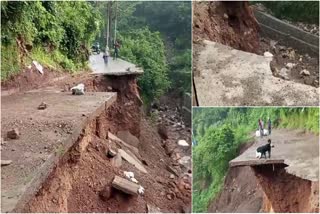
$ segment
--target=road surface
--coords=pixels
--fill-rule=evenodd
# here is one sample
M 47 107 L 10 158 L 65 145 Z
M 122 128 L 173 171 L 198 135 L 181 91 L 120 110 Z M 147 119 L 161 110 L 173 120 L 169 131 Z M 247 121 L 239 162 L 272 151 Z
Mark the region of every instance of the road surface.
M 113 60 L 110 56 L 107 64 L 106 64 L 103 59 L 103 55 L 101 52 L 100 54 L 92 55 L 89 58 L 89 65 L 93 72 L 93 74 L 114 75 L 119 76 L 124 75 L 128 75 L 132 74 L 136 75 L 144 73 L 143 72 L 143 70 L 135 65 L 129 62 L 119 59 Z
M 1 114 L 1 135 L 4 139 L 1 146 L 1 160 L 13 160 L 10 165 L 1 167 L 1 212 L 9 212 L 17 206 L 26 202 L 35 193 L 57 162 L 60 156 L 70 148 L 79 136 L 83 128 L 87 122 L 99 114 L 116 100 L 116 93 L 108 92 L 101 92 L 89 93 L 79 96 L 74 96 L 69 92 L 63 93 L 58 90 L 43 89 L 2 97 Z M 12 140 L 6 139 L 7 132 L 14 128 L 18 128 L 21 138 Z M 48 107 L 42 111 L 37 109 L 41 102 L 47 103 Z
M 243 106 L 247 105 L 254 106 L 318 106 L 319 100 L 319 89 L 311 86 L 291 81 L 287 81 L 273 76 L 270 66 L 271 58 L 266 57 L 234 49 L 230 47 L 214 42 L 204 40 L 202 44 L 198 44 L 194 45 L 195 54 L 194 61 L 194 80 L 196 95 L 199 106 Z
M 279 130 L 274 130 L 271 136 L 266 136 L 262 138 L 256 138 L 256 142 L 248 149 L 242 154 L 236 158 L 230 161 L 229 165 L 232 167 L 237 166 L 250 166 L 255 165 L 283 163 L 287 165 L 286 170 L 289 173 L 299 177 L 313 181 L 319 181 L 319 139 L 318 135 L 307 133 L 302 132 L 304 131 L 294 130 L 281 129 Z M 255 154 L 257 147 L 266 144 L 269 137 L 275 146 L 272 150 L 270 159 L 259 159 L 255 157 Z

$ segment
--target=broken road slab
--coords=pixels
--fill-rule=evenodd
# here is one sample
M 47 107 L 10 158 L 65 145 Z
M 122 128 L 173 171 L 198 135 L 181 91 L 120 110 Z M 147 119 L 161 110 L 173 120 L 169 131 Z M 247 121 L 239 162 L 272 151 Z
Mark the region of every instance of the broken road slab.
M 121 149 L 119 149 L 118 152 L 121 156 L 124 159 L 134 166 L 139 170 L 144 173 L 147 173 L 147 171 L 144 167 L 141 162 L 136 159 L 138 158 L 135 158 L 128 154 L 128 153 Z
M 214 42 L 204 40 L 202 44 L 195 44 L 196 53 L 194 59 L 194 64 L 195 68 L 194 75 L 194 81 L 197 100 L 199 106 L 244 106 L 248 105 L 253 106 L 317 106 L 319 102 L 319 89 L 311 86 L 291 81 L 287 81 L 273 76 L 270 66 L 271 57 L 266 57 L 234 49 L 230 47 Z
M 129 62 L 119 59 L 114 60 L 110 57 L 108 64 L 105 64 L 103 59 L 103 55 L 101 54 L 97 54 L 99 55 L 91 55 L 89 59 L 89 65 L 94 74 L 109 75 L 119 76 L 128 75 L 139 75 L 143 73 L 143 70 L 135 65 Z
M 86 124 L 101 114 L 102 112 L 116 101 L 116 93 L 97 92 L 93 93 L 87 93 L 81 96 L 73 96 L 69 93 L 63 93 L 59 91 L 53 91 L 47 90 L 36 90 L 2 97 L 1 114 L 2 127 L 1 131 L 2 137 L 14 127 L 18 128 L 20 134 L 18 139 L 12 140 L 3 147 L 1 153 L 2 159 L 7 160 L 12 160 L 14 164 L 7 167 L 3 167 L 1 171 L 2 177 L 1 193 L 4 195 L 16 195 L 12 198 L 2 197 L 1 201 L 2 212 L 10 212 L 18 206 L 22 206 L 29 199 L 33 197 L 43 182 L 54 168 L 60 158 L 77 140 Z M 37 110 L 38 104 L 45 101 L 50 107 L 43 111 Z M 86 117 L 82 116 L 85 113 Z
M 140 186 L 139 185 L 132 182 L 126 179 L 122 178 L 118 176 L 115 176 L 114 181 L 113 179 L 112 185 L 114 188 L 124 192 L 130 195 L 138 195 L 138 190 Z
M 301 130 L 292 130 L 280 129 L 278 130 L 273 130 L 271 135 L 274 146 L 271 151 L 271 158 L 263 159 L 265 158 L 260 159 L 256 158 L 255 155 L 257 147 L 266 144 L 268 137 L 261 138 L 257 138 L 255 143 L 243 153 L 239 156 L 229 162 L 230 167 L 245 166 L 250 166 L 268 164 L 284 164 L 289 165 L 284 169 L 289 173 L 307 180 L 315 181 L 319 181 L 319 138 L 317 135 L 309 134 L 301 134 Z

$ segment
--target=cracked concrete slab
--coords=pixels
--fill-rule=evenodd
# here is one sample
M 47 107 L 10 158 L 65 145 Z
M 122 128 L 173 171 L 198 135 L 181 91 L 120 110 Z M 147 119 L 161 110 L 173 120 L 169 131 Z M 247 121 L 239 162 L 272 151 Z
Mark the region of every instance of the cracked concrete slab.
M 280 129 L 278 130 L 273 130 L 271 136 L 267 136 L 262 138 L 257 138 L 255 143 L 243 153 L 239 156 L 229 162 L 230 167 L 243 166 L 248 166 L 268 164 L 279 164 L 283 163 L 289 166 L 284 169 L 289 173 L 307 180 L 315 181 L 319 181 L 319 136 L 309 133 L 304 133 L 303 131 L 295 130 Z M 274 146 L 271 151 L 271 158 L 264 159 L 266 158 L 259 159 L 255 157 L 256 149 L 260 146 L 265 145 L 270 137 Z
M 194 55 L 194 82 L 199 106 L 317 106 L 319 102 L 319 89 L 311 86 L 298 83 L 291 81 L 287 81 L 273 76 L 270 67 L 271 58 L 266 57 L 242 51 L 237 50 L 219 43 L 204 40 L 201 44 L 194 44 L 194 51 L 197 51 Z

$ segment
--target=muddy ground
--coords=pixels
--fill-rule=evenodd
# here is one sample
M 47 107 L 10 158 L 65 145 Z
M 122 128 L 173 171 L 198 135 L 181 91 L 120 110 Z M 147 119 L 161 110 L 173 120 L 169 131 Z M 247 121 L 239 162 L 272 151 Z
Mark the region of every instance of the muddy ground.
M 191 145 L 190 129 L 183 124 L 180 113 L 172 103 L 170 96 L 162 98 L 159 107 L 151 109 L 154 113 L 149 117 L 144 113 L 138 87 L 134 76 L 110 77 L 94 76 L 89 73 L 74 75 L 55 73 L 45 69 L 47 78 L 33 71 L 25 72 L 3 83 L 2 91 L 8 94 L 26 90 L 43 88 L 54 89 L 61 91 L 68 92 L 71 87 L 81 82 L 85 83 L 87 91 L 108 91 L 117 92 L 117 101 L 101 115 L 90 123 L 84 128 L 84 136 L 79 136 L 78 140 L 70 150 L 66 152 L 36 195 L 25 205 L 15 211 L 34 212 L 147 212 L 150 206 L 163 212 L 191 212 L 191 206 L 191 150 L 190 146 L 186 148 L 177 145 L 177 140 L 184 139 Z M 139 140 L 138 153 L 134 150 L 135 154 L 149 172 L 145 175 L 123 159 L 120 167 L 114 165 L 114 160 L 105 154 L 110 145 L 120 148 L 118 144 L 109 139 L 107 135 L 108 131 L 116 134 L 120 131 L 128 131 Z M 133 197 L 111 188 L 111 182 L 115 175 L 124 177 L 124 171 L 132 171 L 139 182 L 145 189 L 145 194 Z M 53 151 L 44 145 L 41 149 L 32 149 L 36 153 Z M 15 155 L 25 155 L 23 150 L 14 149 Z M 10 147 L 1 146 L 2 154 Z M 6 168 L 19 167 L 13 163 Z M 163 137 L 163 129 L 167 137 Z M 32 143 L 27 147 L 33 147 Z

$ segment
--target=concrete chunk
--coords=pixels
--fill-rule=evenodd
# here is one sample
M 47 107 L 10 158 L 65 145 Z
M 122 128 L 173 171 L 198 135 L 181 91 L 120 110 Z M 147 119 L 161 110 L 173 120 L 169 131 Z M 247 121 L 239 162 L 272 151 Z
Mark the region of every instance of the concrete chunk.
M 143 167 L 142 163 L 135 158 L 129 155 L 128 153 L 121 149 L 119 149 L 118 152 L 121 156 L 124 159 L 134 166 L 139 170 L 144 173 L 147 173 L 147 170 Z
M 119 190 L 130 195 L 138 195 L 138 193 L 139 185 L 136 184 L 132 182 L 118 176 L 115 176 L 114 181 L 113 179 L 112 185 L 114 188 Z

